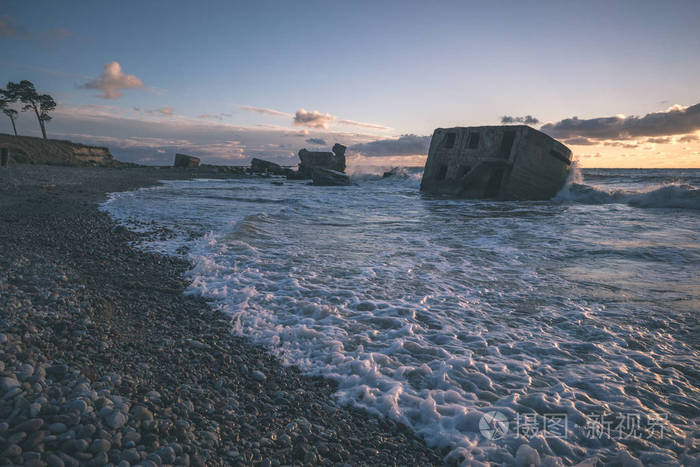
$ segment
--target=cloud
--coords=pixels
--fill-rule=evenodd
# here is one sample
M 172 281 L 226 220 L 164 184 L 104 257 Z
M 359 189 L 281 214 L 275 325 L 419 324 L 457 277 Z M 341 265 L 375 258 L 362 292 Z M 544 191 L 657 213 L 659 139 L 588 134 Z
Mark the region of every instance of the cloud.
M 649 138 L 645 141 L 648 143 L 661 144 L 667 144 L 671 142 L 671 138 L 669 137 L 658 137 L 656 138 Z
M 305 140 L 307 143 L 315 145 L 322 145 L 324 146 L 328 144 L 324 139 L 320 138 L 309 138 Z
M 292 124 L 296 126 L 303 126 L 318 129 L 327 129 L 332 125 L 356 126 L 357 127 L 384 131 L 392 129 L 387 126 L 374 123 L 361 122 L 347 119 L 342 119 L 328 113 L 322 113 L 316 110 L 308 111 L 302 107 L 293 114 L 270 108 L 250 106 L 239 106 L 240 109 L 250 112 L 278 117 L 292 118 Z
M 341 119 L 328 113 L 321 113 L 316 110 L 308 111 L 302 108 L 296 111 L 293 120 L 293 124 L 299 126 L 305 126 L 318 129 L 326 129 L 330 126 L 335 124 L 353 126 L 364 128 L 379 130 L 389 130 L 392 128 L 379 124 L 362 122 L 345 119 Z
M 411 134 L 407 134 L 395 139 L 384 139 L 353 145 L 349 147 L 349 151 L 362 154 L 362 155 L 371 157 L 380 156 L 398 156 L 421 155 L 426 155 L 428 152 L 431 136 L 419 136 Z
M 40 31 L 30 31 L 25 28 L 13 18 L 7 15 L 0 15 L 0 39 L 5 38 L 9 38 L 33 42 L 37 45 L 44 48 L 49 48 L 54 47 L 65 40 L 75 37 L 74 33 L 67 29 L 59 27 Z
M 605 141 L 602 145 L 613 147 L 618 147 L 631 149 L 636 148 L 640 147 L 639 146 L 636 142 L 632 143 L 627 143 L 616 141 Z
M 172 116 L 174 115 L 174 111 L 173 107 L 167 106 L 156 110 L 160 113 L 167 116 Z
M 325 114 L 321 113 L 316 110 L 312 111 L 308 111 L 302 108 L 296 111 L 293 120 L 293 124 L 299 126 L 307 126 L 313 128 L 318 128 L 327 129 L 330 124 L 334 122 L 337 118 L 327 113 Z
M 599 143 L 597 142 L 584 137 L 574 137 L 576 138 L 571 138 L 564 141 L 566 144 L 573 145 L 594 145 Z
M 342 119 L 337 121 L 338 124 L 345 125 L 355 126 L 363 128 L 375 129 L 380 130 L 391 130 L 391 128 L 386 126 L 377 124 L 360 122 L 356 121 Z
M 198 118 L 205 119 L 211 119 L 222 120 L 222 117 L 219 115 L 206 114 L 202 114 L 198 116 Z
M 645 114 L 643 117 L 632 116 L 626 117 L 622 115 L 589 119 L 569 118 L 553 123 L 548 123 L 540 127 L 542 131 L 554 137 L 563 138 L 583 137 L 600 140 L 613 139 L 628 139 L 636 137 L 653 137 L 692 133 L 700 129 L 700 104 L 687 107 L 675 105 L 664 111 Z
M 700 137 L 694 134 L 690 134 L 682 136 L 678 140 L 678 142 L 683 143 L 693 142 L 700 141 Z
M 239 106 L 240 109 L 247 111 L 261 114 L 274 116 L 285 117 L 289 118 L 293 116 L 292 114 L 284 112 L 269 108 L 258 107 L 248 106 Z
M 530 115 L 523 116 L 519 117 L 509 116 L 501 116 L 501 124 L 523 123 L 522 124 L 534 125 L 539 123 L 538 119 Z
M 96 89 L 102 91 L 102 99 L 117 99 L 123 95 L 123 90 L 130 89 L 136 89 L 145 87 L 142 81 L 134 75 L 130 75 L 123 73 L 120 63 L 115 61 L 105 65 L 104 70 L 101 76 L 82 85 L 81 88 L 90 89 Z

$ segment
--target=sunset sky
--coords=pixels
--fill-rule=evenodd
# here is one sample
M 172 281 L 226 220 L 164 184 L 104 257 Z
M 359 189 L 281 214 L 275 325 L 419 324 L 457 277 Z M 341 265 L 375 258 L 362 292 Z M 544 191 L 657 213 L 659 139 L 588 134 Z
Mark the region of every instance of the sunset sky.
M 285 2 L 60 1 L 2 0 L 0 4 L 0 86 L 27 78 L 59 103 L 47 128 L 50 137 L 108 146 L 120 160 L 157 164 L 170 163 L 175 151 L 198 155 L 206 162 L 242 165 L 255 156 L 295 165 L 299 148 L 329 148 L 335 141 L 348 145 L 353 162 L 381 165 L 423 165 L 430 137 L 436 127 L 487 125 L 524 121 L 568 144 L 583 167 L 700 167 L 700 1 L 425 2 L 421 1 Z M 33 115 L 21 112 L 17 127 L 21 134 L 41 135 Z M 11 132 L 10 120 L 0 114 L 0 132 Z

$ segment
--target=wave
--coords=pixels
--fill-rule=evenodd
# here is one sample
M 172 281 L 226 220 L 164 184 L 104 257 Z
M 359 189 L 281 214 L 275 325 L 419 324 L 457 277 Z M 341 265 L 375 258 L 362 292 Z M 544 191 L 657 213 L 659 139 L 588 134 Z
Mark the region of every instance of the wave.
M 669 184 L 654 187 L 648 190 L 640 191 L 617 189 L 607 189 L 581 183 L 569 183 L 557 194 L 553 200 L 559 202 L 574 202 L 586 204 L 608 204 L 617 203 L 642 208 L 667 208 L 700 210 L 700 189 L 688 184 Z

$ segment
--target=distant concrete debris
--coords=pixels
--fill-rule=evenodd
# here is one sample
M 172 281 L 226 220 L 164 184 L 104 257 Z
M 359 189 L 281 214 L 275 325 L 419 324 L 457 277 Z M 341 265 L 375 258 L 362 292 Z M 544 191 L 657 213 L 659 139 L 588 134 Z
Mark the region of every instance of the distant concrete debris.
M 251 173 L 257 174 L 268 175 L 277 175 L 284 176 L 295 173 L 294 171 L 287 167 L 283 167 L 276 163 L 256 158 L 251 159 L 251 168 L 250 166 Z
M 172 166 L 179 168 L 195 168 L 199 166 L 200 160 L 198 157 L 191 156 L 183 154 L 177 153 L 175 155 L 174 165 Z
M 301 149 L 298 154 L 301 162 L 299 165 L 298 176 L 300 178 L 307 179 L 312 178 L 313 169 L 320 168 L 341 172 L 345 172 L 346 164 L 345 154 L 346 146 L 336 143 L 331 150 L 334 152 L 312 152 L 305 149 Z
M 343 172 L 317 167 L 312 170 L 312 184 L 316 186 L 343 186 L 352 185 L 349 176 Z
M 384 172 L 382 176 L 382 178 L 387 178 L 391 177 L 396 176 L 402 173 L 402 169 L 399 167 L 393 167 L 389 170 Z
M 492 198 L 506 200 L 543 200 L 552 198 L 565 184 L 571 165 L 571 150 L 546 134 L 525 125 L 512 126 L 494 126 L 439 128 L 433 134 L 421 184 L 421 192 L 465 198 Z
M 251 159 L 251 171 L 255 173 L 277 172 L 281 172 L 282 168 L 279 164 L 272 162 L 256 158 Z

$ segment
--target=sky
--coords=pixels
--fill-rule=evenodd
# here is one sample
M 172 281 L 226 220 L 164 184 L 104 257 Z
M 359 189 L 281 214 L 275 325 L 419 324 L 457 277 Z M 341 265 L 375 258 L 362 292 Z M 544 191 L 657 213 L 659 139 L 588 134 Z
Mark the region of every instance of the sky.
M 300 148 L 327 150 L 336 142 L 347 145 L 351 163 L 375 165 L 423 165 L 434 128 L 524 122 L 568 144 L 582 167 L 700 167 L 700 3 L 696 1 L 458 1 L 249 2 L 227 1 L 68 1 L 0 0 L 0 86 L 24 79 L 32 81 L 40 92 L 52 95 L 59 104 L 46 128 L 50 137 L 107 146 L 118 159 L 149 164 L 170 164 L 176 151 L 194 155 L 209 163 L 244 165 L 254 156 L 294 166 Z M 20 134 L 40 136 L 39 126 L 31 113 L 21 113 L 17 123 Z M 0 132 L 12 132 L 10 120 L 0 115 Z

